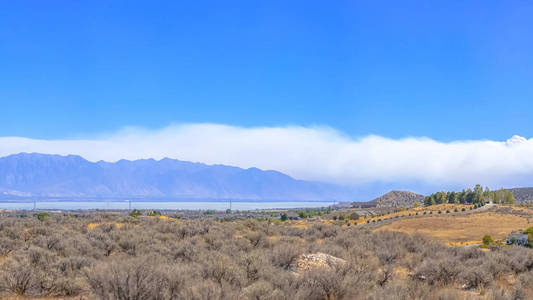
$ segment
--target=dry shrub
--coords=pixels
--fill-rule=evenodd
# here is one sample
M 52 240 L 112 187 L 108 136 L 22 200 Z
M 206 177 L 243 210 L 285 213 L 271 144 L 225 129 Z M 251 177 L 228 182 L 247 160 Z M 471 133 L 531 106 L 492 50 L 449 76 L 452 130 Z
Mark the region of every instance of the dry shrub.
M 272 300 L 285 299 L 287 298 L 280 289 L 275 289 L 271 283 L 263 280 L 260 280 L 244 288 L 240 296 L 241 299 L 258 300 Z
M 11 260 L 2 264 L 2 268 L 0 271 L 0 291 L 5 292 L 9 294 L 18 296 L 33 295 L 37 293 L 38 285 L 38 276 L 32 266 L 26 263 L 21 263 Z
M 254 248 L 260 247 L 264 247 L 267 243 L 267 235 L 263 232 L 250 231 L 245 234 L 245 237 L 250 243 Z
M 391 295 L 395 295 L 391 299 L 399 299 L 404 300 L 413 299 L 417 299 L 417 297 L 409 297 L 409 291 L 405 284 L 401 283 L 393 283 L 373 291 L 369 294 L 362 293 L 358 293 L 358 299 L 373 299 L 378 300 L 391 298 Z
M 5 257 L 9 255 L 17 246 L 17 244 L 14 240 L 4 237 L 0 237 L 0 257 Z
M 441 300 L 450 300 L 465 299 L 464 294 L 462 294 L 461 291 L 456 290 L 458 289 L 449 288 L 445 288 L 437 291 L 436 295 L 436 299 Z
M 460 273 L 459 279 L 469 288 L 483 288 L 493 281 L 493 275 L 487 269 L 482 266 L 475 266 L 467 268 Z
M 350 289 L 349 278 L 347 275 L 349 272 L 349 268 L 342 266 L 331 268 L 314 269 L 306 272 L 301 280 L 302 281 L 300 289 L 297 295 L 299 299 L 340 299 L 344 298 Z
M 338 233 L 339 231 L 338 227 L 325 225 L 318 223 L 320 224 L 315 224 L 310 228 L 307 230 L 306 235 L 313 238 L 314 239 L 322 239 L 331 237 L 335 237 Z
M 165 285 L 165 278 L 162 276 L 157 267 L 145 260 L 131 259 L 117 259 L 107 263 L 100 263 L 93 268 L 85 272 L 85 276 L 93 294 L 94 294 L 100 299 L 140 300 L 147 299 L 164 299 Z
M 206 256 L 202 258 L 203 266 L 203 271 L 204 277 L 220 284 L 221 286 L 226 283 L 236 287 L 241 287 L 245 283 L 246 279 L 246 275 L 243 269 L 238 266 L 230 257 L 220 254 L 214 253 L 211 255 Z
M 288 270 L 291 266 L 303 252 L 303 248 L 296 242 L 283 242 L 274 246 L 270 255 L 272 264 L 275 266 Z
M 416 279 L 425 281 L 431 285 L 447 285 L 453 283 L 457 279 L 457 275 L 461 272 L 461 265 L 455 258 L 449 257 L 451 258 L 444 258 L 432 259 L 424 261 L 420 267 L 416 270 L 415 277 Z
M 186 287 L 182 294 L 183 298 L 181 299 L 202 300 L 214 300 L 223 299 L 223 291 L 219 284 L 209 280 L 204 280 L 193 283 L 192 285 Z

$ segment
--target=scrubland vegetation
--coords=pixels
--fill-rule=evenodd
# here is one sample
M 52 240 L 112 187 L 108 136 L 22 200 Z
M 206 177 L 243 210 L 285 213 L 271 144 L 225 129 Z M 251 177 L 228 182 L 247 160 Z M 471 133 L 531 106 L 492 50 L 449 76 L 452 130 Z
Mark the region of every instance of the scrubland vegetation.
M 157 216 L 132 217 L 95 214 L 80 218 L 63 214 L 25 217 L 5 215 L 0 218 L 0 297 L 73 297 L 85 299 L 358 299 L 524 299 L 533 297 L 533 250 L 521 247 L 492 247 L 491 251 L 483 251 L 477 248 L 449 247 L 421 236 L 387 231 L 372 231 L 366 226 L 341 226 L 325 223 L 317 223 L 305 229 L 292 227 L 289 222 L 274 222 L 253 220 L 223 222 L 208 220 L 179 220 Z M 294 267 L 301 254 L 324 253 L 340 259 L 341 263 L 300 271 Z

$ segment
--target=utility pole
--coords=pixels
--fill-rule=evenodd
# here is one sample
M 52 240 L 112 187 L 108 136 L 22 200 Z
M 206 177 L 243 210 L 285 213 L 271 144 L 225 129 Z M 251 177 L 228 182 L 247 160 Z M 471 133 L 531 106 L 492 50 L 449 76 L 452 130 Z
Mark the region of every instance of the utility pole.
M 128 200 L 129 207 L 128 211 L 131 212 L 131 199 Z
M 36 200 L 34 197 L 33 202 L 33 210 L 36 210 Z

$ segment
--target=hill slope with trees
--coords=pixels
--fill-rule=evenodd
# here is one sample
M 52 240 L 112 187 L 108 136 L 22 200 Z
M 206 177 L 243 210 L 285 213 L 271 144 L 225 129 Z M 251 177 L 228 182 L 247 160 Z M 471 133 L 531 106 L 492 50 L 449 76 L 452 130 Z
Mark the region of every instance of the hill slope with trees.
M 415 202 L 422 203 L 424 200 L 424 196 L 416 193 L 405 191 L 392 191 L 385 194 L 371 201 L 375 204 L 376 207 L 388 207 L 392 208 L 397 207 L 407 207 L 414 206 Z
M 508 189 L 514 194 L 515 202 L 519 204 L 532 203 L 533 203 L 533 187 L 528 187 L 524 188 L 516 188 Z

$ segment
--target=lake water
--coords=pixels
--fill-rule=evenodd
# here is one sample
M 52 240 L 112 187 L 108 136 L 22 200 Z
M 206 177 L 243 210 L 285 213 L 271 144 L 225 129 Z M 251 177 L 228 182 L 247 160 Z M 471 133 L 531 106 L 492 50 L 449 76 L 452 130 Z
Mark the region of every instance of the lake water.
M 225 202 L 193 201 L 195 202 L 177 201 L 170 202 L 160 201 L 155 202 L 131 201 L 131 209 L 147 209 L 170 210 L 227 210 L 230 206 L 229 202 Z M 43 201 L 35 203 L 35 209 L 68 210 L 107 209 L 115 210 L 124 209 L 129 209 L 129 201 Z M 307 202 L 247 202 L 233 201 L 231 206 L 233 210 L 279 209 L 297 208 L 313 208 L 326 207 L 332 205 L 332 202 L 315 202 L 311 201 Z M 0 209 L 27 210 L 34 209 L 34 202 L 0 202 Z

